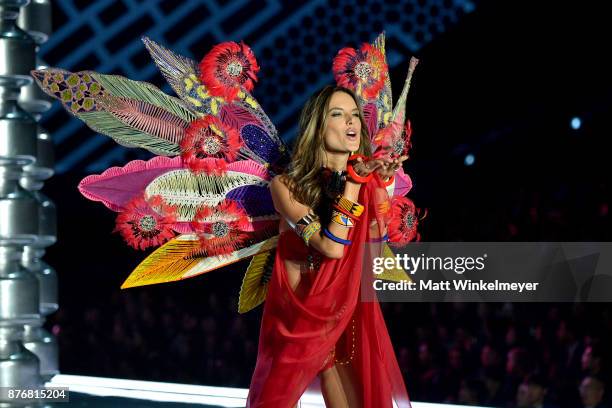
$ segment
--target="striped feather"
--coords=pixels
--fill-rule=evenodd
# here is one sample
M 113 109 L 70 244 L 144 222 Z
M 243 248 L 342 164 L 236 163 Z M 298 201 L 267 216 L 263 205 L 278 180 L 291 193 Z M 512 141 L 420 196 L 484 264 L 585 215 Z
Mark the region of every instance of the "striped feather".
M 227 170 L 241 173 L 250 174 L 257 177 L 267 180 L 271 179 L 270 175 L 268 171 L 265 167 L 254 161 L 250 160 L 241 160 L 227 164 Z
M 160 283 L 165 283 L 185 279 L 215 270 L 261 252 L 274 248 L 277 244 L 277 236 L 262 238 L 249 246 L 236 251 L 228 255 L 222 256 L 202 257 L 192 256 L 199 246 L 199 242 L 196 235 L 188 234 L 178 236 L 157 249 L 138 265 L 136 269 L 131 273 L 121 287 L 122 289 Z
M 265 231 L 256 231 L 251 234 L 257 238 L 250 239 L 250 245 L 243 248 L 228 255 L 218 256 L 213 256 L 201 258 L 199 262 L 191 268 L 183 275 L 183 279 L 192 277 L 228 265 L 257 254 L 264 251 L 277 247 L 278 235 L 273 235 L 279 230 L 276 226 L 275 232 Z
M 378 127 L 381 128 L 387 125 L 389 121 L 389 114 L 392 110 L 392 91 L 390 79 L 390 75 L 387 74 L 384 86 L 377 99 L 376 104 L 379 108 L 379 112 L 377 112 Z M 375 40 L 372 45 L 380 51 L 384 57 L 385 63 L 387 63 L 385 44 L 385 34 L 383 31 Z
M 270 137 L 276 141 L 279 145 L 283 145 L 282 140 L 278 136 L 278 132 L 276 128 L 262 108 L 260 104 L 247 92 L 243 91 L 244 95 L 241 94 L 241 99 L 236 100 L 233 104 L 239 109 L 249 112 L 254 117 L 255 117 L 264 128 Z
M 155 154 L 165 156 L 175 156 L 181 153 L 179 145 L 160 138 L 155 137 L 137 130 L 121 121 L 111 113 L 103 111 L 97 112 L 80 113 L 76 116 L 85 122 L 89 127 L 95 131 L 109 136 L 119 144 L 128 147 L 139 147 L 144 148 Z
M 144 44 L 158 68 L 168 83 L 180 98 L 185 100 L 189 94 L 185 87 L 185 80 L 189 80 L 190 76 L 198 77 L 198 66 L 197 62 L 193 60 L 175 53 L 146 37 L 141 37 Z
M 264 302 L 267 292 L 269 279 L 270 280 L 275 260 L 276 250 L 274 249 L 256 255 L 252 258 L 244 276 L 239 295 L 238 308 L 238 313 L 246 313 Z
M 259 124 L 258 118 L 245 109 L 236 104 L 229 104 L 222 107 L 220 113 L 220 120 L 224 123 L 231 126 L 236 129 L 240 130 L 244 125 L 249 124 Z
M 181 169 L 167 172 L 154 179 L 145 189 L 146 198 L 159 194 L 167 204 L 177 206 L 177 221 L 192 221 L 198 208 L 203 205 L 214 206 L 221 202 L 231 190 L 250 185 L 267 186 L 268 182 L 261 178 L 251 174 L 228 171 L 223 175 L 208 175 L 204 173 L 195 174 L 186 169 Z
M 167 95 L 153 85 L 145 82 L 131 80 L 121 76 L 100 74 L 95 72 L 91 75 L 101 84 L 108 94 L 118 97 L 122 97 L 147 102 L 171 113 L 187 122 L 191 122 L 199 116 L 196 113 L 189 109 L 187 105 L 180 99 Z
M 82 71 L 74 73 L 60 69 L 48 68 L 49 69 L 31 71 L 33 76 L 42 90 L 60 101 L 66 110 L 85 122 L 90 128 L 100 133 L 111 137 L 118 143 L 127 147 L 142 147 L 158 155 L 171 156 L 180 154 L 179 143 L 183 129 L 192 121 L 197 118 L 198 114 L 190 110 L 184 102 L 179 99 L 167 95 L 154 86 L 145 82 L 134 81 L 117 75 L 106 75 L 91 71 Z
M 192 235 L 182 235 L 171 240 L 156 250 L 140 263 L 121 286 L 122 289 L 153 284 L 170 282 L 180 280 L 185 271 L 197 264 L 198 260 L 189 256 L 191 253 L 199 248 L 199 242 L 196 236 Z
M 402 91 L 394 108 L 390 120 L 393 122 L 397 122 L 404 123 L 406 102 L 408 92 L 409 92 L 412 77 L 415 69 L 418 63 L 418 58 L 412 57 L 409 64 L 409 68 Z
M 185 134 L 185 130 L 189 126 L 189 122 L 160 107 L 151 104 L 147 102 L 119 97 L 108 96 L 100 98 L 99 102 L 103 105 L 105 110 L 111 113 L 122 122 L 131 127 L 142 132 L 168 141 L 175 144 L 179 144 Z

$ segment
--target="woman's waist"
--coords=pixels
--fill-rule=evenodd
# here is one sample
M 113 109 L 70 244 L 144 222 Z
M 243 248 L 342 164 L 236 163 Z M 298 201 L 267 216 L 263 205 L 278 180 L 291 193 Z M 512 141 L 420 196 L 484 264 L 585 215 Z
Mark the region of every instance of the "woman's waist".
M 281 254 L 286 259 L 301 261 L 306 260 L 310 252 L 314 250 L 306 246 L 303 240 L 290 228 L 279 233 L 279 250 L 281 250 Z

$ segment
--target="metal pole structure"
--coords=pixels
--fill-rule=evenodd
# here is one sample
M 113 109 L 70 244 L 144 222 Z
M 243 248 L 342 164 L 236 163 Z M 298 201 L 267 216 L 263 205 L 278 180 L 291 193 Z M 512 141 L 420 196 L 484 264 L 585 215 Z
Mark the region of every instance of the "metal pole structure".
M 24 246 L 22 265 L 37 277 L 40 290 L 39 320 L 25 325 L 22 341 L 25 347 L 36 355 L 40 362 L 40 373 L 44 381 L 48 381 L 59 372 L 58 345 L 55 336 L 42 327 L 47 316 L 58 309 L 57 278 L 55 270 L 41 259 L 44 255 L 46 248 L 56 242 L 56 208 L 53 202 L 41 192 L 45 180 L 53 175 L 54 159 L 53 143 L 49 133 L 39 125 L 37 129 L 37 153 L 36 162 L 25 167 L 20 183 L 23 188 L 32 192 L 39 205 L 39 222 L 38 239 L 31 245 Z M 41 44 L 45 43 L 51 33 L 51 0 L 32 0 L 29 4 L 21 9 L 17 23 L 19 27 L 27 32 L 35 41 L 37 54 Z M 51 99 L 34 82 L 21 88 L 18 104 L 38 120 L 51 106 Z M 36 69 L 46 68 L 46 64 L 37 57 Z
M 28 73 L 35 67 L 35 43 L 31 36 L 17 26 L 16 22 L 21 7 L 27 5 L 27 0 L 0 0 L 0 387 L 26 388 L 42 386 L 39 359 L 22 344 L 24 325 L 40 322 L 39 283 L 35 275 L 22 266 L 23 247 L 38 242 L 40 205 L 34 195 L 20 186 L 19 180 L 23 177 L 24 167 L 35 163 L 38 149 L 36 120 L 17 104 L 21 88 L 30 84 L 33 80 Z M 0 405 L 6 405 L 7 401 L 0 401 Z

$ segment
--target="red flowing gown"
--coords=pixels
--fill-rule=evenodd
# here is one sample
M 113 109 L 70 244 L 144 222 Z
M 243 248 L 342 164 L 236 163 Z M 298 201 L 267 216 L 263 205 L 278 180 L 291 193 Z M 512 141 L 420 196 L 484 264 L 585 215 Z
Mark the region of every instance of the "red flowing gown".
M 312 274 L 303 274 L 301 279 L 308 279 L 308 290 L 305 296 L 298 297 L 289 285 L 284 259 L 305 259 L 308 249 L 292 229 L 282 232 L 279 238 L 274 267 L 264 306 L 256 366 L 252 377 L 246 408 L 292 408 L 309 385 L 322 370 L 331 366 L 334 358 L 344 360 L 354 352 L 350 363 L 357 379 L 356 387 L 365 408 L 392 408 L 394 400 L 399 408 L 411 408 L 410 401 L 378 301 L 361 301 L 360 295 L 361 285 L 372 285 L 372 264 L 368 261 L 371 250 L 365 243 L 373 238 L 368 227 L 373 220 L 385 226 L 384 206 L 389 204 L 386 189 L 377 175 L 361 188 L 358 201 L 366 207 L 356 226 L 349 231 L 350 244 L 345 247 L 344 257 L 337 259 L 324 258 L 318 270 Z

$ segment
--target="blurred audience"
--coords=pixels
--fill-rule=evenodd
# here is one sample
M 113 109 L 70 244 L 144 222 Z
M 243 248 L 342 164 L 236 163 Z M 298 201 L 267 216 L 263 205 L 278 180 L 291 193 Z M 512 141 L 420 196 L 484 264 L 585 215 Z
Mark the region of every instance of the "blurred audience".
M 417 401 L 440 402 L 497 407 L 543 408 L 610 407 L 605 390 L 609 387 L 610 361 L 603 345 L 612 344 L 612 304 L 462 304 L 437 304 L 382 304 L 388 326 L 398 354 L 398 360 L 412 398 Z M 259 328 L 259 310 L 240 316 L 235 310 L 235 297 L 225 303 L 212 294 L 200 308 L 179 307 L 180 301 L 159 290 L 156 298 L 146 291 L 123 293 L 112 298 L 107 304 L 82 310 L 62 308 L 48 320 L 49 327 L 58 337 L 60 345 L 61 369 L 63 373 L 118 377 L 224 386 L 247 387 L 255 362 Z M 462 318 L 447 318 L 457 312 Z
M 593 376 L 586 376 L 582 381 L 579 388 L 583 408 L 604 408 L 603 402 L 603 398 L 605 389 L 604 383 L 599 379 Z

